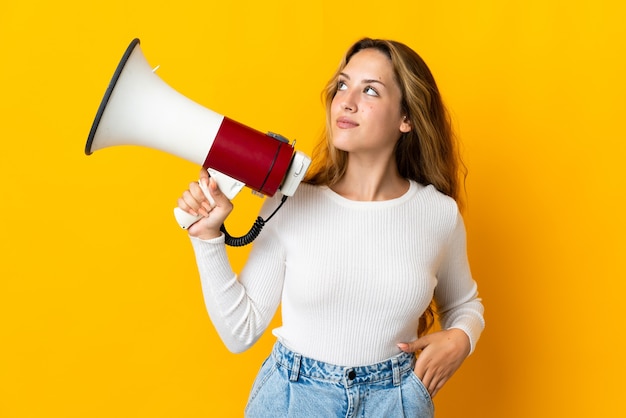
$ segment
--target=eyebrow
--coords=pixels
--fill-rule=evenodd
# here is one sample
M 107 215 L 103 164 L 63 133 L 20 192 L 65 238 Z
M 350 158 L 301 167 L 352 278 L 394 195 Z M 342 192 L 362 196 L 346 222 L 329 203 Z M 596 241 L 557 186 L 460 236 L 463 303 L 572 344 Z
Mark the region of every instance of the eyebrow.
M 384 83 L 382 81 L 374 79 L 365 79 L 360 82 L 363 84 L 369 84 L 376 83 L 386 87 Z M 350 80 L 350 76 L 342 72 L 339 75 L 349 80 Z

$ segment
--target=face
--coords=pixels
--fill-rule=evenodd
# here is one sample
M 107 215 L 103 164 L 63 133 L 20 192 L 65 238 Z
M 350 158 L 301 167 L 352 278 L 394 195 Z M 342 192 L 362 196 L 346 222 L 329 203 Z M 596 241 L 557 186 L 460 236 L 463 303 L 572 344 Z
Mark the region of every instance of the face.
M 395 79 L 391 62 L 385 54 L 375 49 L 369 48 L 356 53 L 341 72 L 337 81 L 337 91 L 331 103 L 331 123 L 333 145 L 341 150 L 353 153 L 390 154 L 402 133 L 410 131 L 410 125 L 401 112 L 401 91 Z

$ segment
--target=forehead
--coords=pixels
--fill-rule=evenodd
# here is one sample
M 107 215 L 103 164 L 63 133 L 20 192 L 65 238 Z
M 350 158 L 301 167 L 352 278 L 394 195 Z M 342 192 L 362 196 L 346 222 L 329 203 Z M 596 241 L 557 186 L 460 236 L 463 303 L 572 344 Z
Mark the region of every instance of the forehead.
M 383 81 L 395 80 L 392 63 L 388 56 L 382 52 L 374 48 L 367 48 L 355 53 L 350 59 L 344 68 L 342 72 L 351 77 L 355 76 L 359 78 L 373 79 Z

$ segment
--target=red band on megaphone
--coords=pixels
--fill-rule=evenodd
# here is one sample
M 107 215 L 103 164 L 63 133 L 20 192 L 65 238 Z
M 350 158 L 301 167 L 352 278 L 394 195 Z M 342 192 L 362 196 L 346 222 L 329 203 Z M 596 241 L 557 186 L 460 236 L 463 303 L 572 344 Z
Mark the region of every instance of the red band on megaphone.
M 255 130 L 228 118 L 225 116 L 203 165 L 206 168 L 212 168 L 244 183 L 250 188 L 269 196 L 273 196 L 283 182 L 293 155 L 293 148 L 290 144 Z

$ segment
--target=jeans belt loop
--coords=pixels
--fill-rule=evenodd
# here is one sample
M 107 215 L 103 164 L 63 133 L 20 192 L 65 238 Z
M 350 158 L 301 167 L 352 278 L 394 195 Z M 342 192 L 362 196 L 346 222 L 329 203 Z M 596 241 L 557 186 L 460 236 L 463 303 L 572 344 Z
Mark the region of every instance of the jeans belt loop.
M 300 368 L 301 364 L 301 355 L 297 353 L 294 353 L 294 357 L 292 365 L 290 372 L 289 380 L 293 382 L 297 381 L 299 377 Z
M 401 383 L 401 379 L 398 358 L 396 357 L 391 358 L 391 359 L 393 375 L 393 385 L 398 387 Z

